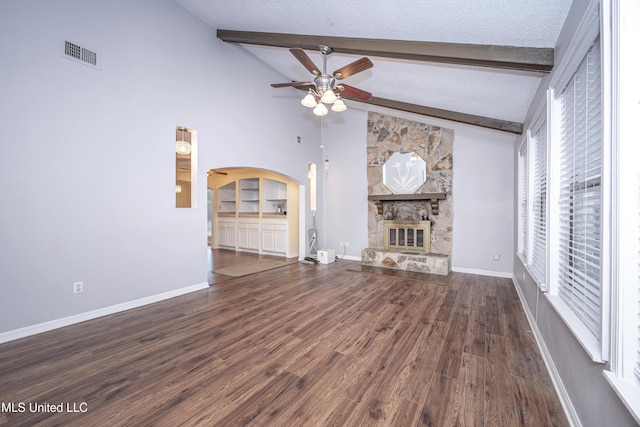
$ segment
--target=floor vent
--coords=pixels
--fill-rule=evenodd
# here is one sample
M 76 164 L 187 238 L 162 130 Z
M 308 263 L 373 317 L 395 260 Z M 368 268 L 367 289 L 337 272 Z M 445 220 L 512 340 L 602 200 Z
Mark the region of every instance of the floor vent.
M 99 56 L 97 53 L 89 49 L 80 46 L 74 43 L 68 41 L 64 41 L 63 46 L 63 55 L 67 58 L 99 70 L 100 69 Z

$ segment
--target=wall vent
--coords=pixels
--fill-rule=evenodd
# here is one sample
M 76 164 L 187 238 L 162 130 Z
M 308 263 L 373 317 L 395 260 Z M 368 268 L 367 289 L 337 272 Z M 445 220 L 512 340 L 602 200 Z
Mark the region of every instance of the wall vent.
M 79 45 L 65 40 L 63 43 L 63 55 L 67 58 L 99 70 L 100 67 L 99 54 L 89 49 L 79 46 Z

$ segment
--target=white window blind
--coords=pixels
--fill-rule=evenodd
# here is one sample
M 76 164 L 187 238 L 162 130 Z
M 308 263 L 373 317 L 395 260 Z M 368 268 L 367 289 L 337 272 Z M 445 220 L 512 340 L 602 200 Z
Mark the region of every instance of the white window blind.
M 541 286 L 545 288 L 546 280 L 547 216 L 546 212 L 547 206 L 547 124 L 545 119 L 532 136 L 531 141 L 533 146 L 531 148 L 533 157 L 532 162 L 533 169 L 532 174 L 533 180 L 531 222 L 531 252 L 529 256 L 529 262 L 532 274 Z
M 636 377 L 636 381 L 640 382 L 640 278 L 639 276 L 636 285 L 638 288 L 638 295 L 639 297 L 637 303 L 637 331 L 636 352 L 636 360 L 634 372 Z M 640 262 L 640 254 L 637 254 L 639 259 Z M 638 223 L 640 226 L 640 219 Z
M 527 255 L 527 244 L 528 198 L 528 172 L 527 149 L 526 143 L 521 149 L 519 153 L 518 163 L 519 179 L 519 199 L 520 203 L 519 222 L 519 251 L 526 261 Z
M 637 335 L 636 336 L 636 357 L 634 373 L 637 381 L 640 382 L 640 258 L 640 253 L 636 253 L 636 257 L 638 262 L 638 269 L 637 271 L 639 274 L 636 278 L 636 283 L 638 300 L 636 306 Z M 640 212 L 637 218 L 637 223 L 636 232 L 638 237 L 640 237 Z M 637 196 L 640 203 L 640 188 L 638 188 L 638 192 Z M 637 180 L 640 181 L 640 176 Z
M 560 239 L 559 295 L 579 317 L 585 325 L 597 338 L 601 337 L 601 198 L 602 122 L 600 48 L 598 38 L 588 52 L 575 73 L 559 96 L 561 112 L 560 183 Z

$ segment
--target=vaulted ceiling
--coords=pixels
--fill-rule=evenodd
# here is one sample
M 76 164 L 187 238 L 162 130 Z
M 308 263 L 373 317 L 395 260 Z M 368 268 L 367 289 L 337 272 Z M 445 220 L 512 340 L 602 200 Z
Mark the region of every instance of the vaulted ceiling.
M 514 133 L 522 133 L 522 123 L 542 77 L 553 67 L 553 49 L 572 0 L 494 0 L 486 3 L 473 0 L 355 0 L 348 2 L 335 0 L 315 1 L 277 0 L 174 0 L 217 30 L 217 36 L 227 42 L 238 43 L 262 61 L 282 74 L 282 82 L 265 81 L 264 85 L 292 81 L 311 81 L 314 77 L 289 51 L 289 47 L 302 47 L 318 67 L 322 68 L 322 57 L 316 46 L 323 43 L 335 51 L 327 58 L 327 71 L 331 72 L 365 55 L 375 64 L 372 68 L 347 78 L 343 82 L 372 93 L 373 97 L 368 103 Z M 348 100 L 347 105 L 354 108 L 367 108 L 365 103 Z M 273 91 L 295 91 L 290 88 L 280 88 Z

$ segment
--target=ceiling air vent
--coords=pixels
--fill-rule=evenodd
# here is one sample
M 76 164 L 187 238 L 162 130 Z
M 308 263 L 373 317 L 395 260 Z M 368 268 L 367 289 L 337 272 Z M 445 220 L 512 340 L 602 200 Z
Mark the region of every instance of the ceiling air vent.
M 68 41 L 63 41 L 63 55 L 67 58 L 79 62 L 83 64 L 99 70 L 100 68 L 99 59 L 99 55 L 95 52 L 89 49 L 85 48 L 73 43 Z

